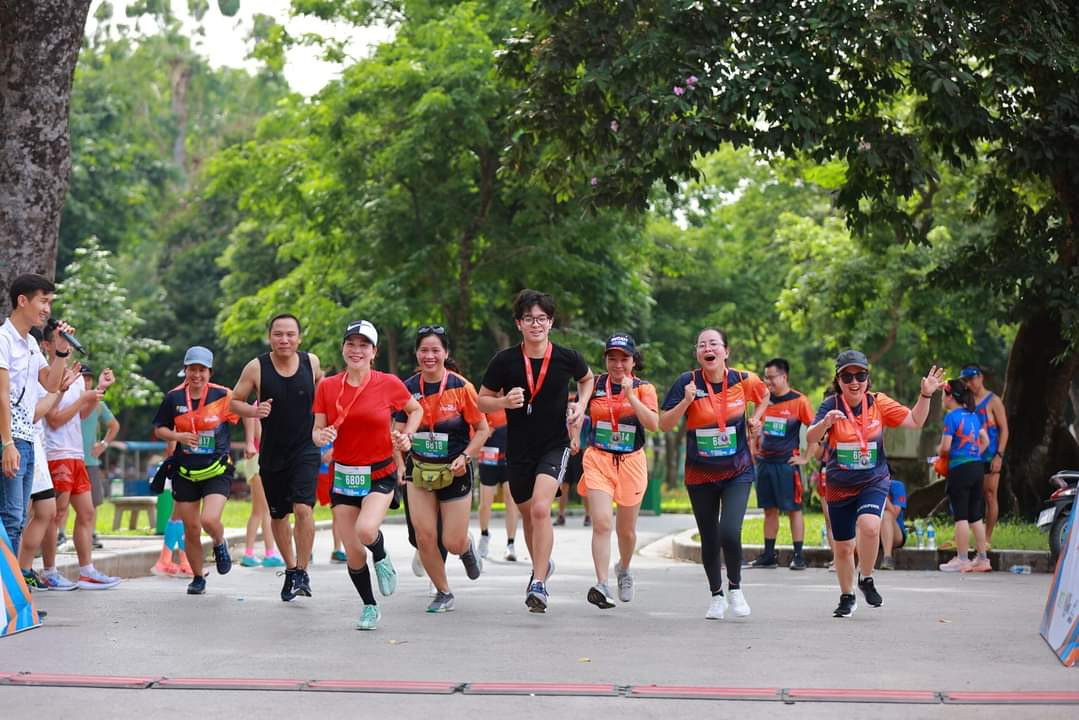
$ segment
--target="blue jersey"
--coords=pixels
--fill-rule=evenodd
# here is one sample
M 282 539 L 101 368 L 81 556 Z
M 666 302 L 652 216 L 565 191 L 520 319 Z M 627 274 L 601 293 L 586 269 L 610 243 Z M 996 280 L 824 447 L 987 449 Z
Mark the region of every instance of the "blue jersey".
M 900 528 L 904 528 L 905 533 L 905 510 L 907 506 L 907 500 L 905 484 L 900 480 L 893 478 L 891 480 L 888 493 L 888 497 L 892 504 L 896 506 L 899 510 L 897 518 L 897 522 Z
M 985 452 L 982 456 L 982 460 L 991 461 L 998 449 L 999 445 L 999 428 L 994 418 L 989 411 L 988 405 L 994 397 L 994 393 L 989 392 L 981 402 L 977 404 L 975 409 L 982 421 L 983 426 L 986 428 L 989 439 L 989 444 Z
M 944 435 L 951 437 L 951 444 L 949 454 L 949 469 L 974 461 L 981 461 L 982 457 L 978 443 L 978 437 L 983 426 L 982 420 L 978 413 L 969 411 L 964 408 L 957 408 L 947 413 L 944 419 Z

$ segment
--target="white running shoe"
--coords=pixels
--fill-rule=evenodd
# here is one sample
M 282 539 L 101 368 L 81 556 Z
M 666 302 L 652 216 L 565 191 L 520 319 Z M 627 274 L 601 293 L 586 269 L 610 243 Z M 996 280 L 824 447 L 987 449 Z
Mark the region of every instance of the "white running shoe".
M 634 578 L 632 574 L 621 566 L 620 563 L 616 563 L 615 568 L 618 590 L 619 600 L 624 603 L 632 602 L 634 596 Z
M 751 609 L 744 597 L 743 591 L 739 589 L 729 590 L 729 607 L 735 617 L 748 617 L 751 613 Z
M 481 533 L 478 549 L 478 554 L 481 559 L 485 559 L 488 557 L 490 540 L 489 535 L 482 535 Z
M 506 549 L 504 555 L 504 560 L 510 562 L 516 562 L 517 560 L 514 544 L 507 544 Z
M 726 597 L 722 595 L 716 595 L 712 597 L 710 605 L 705 617 L 708 619 L 720 620 L 724 618 L 728 603 Z
M 412 571 L 416 577 L 424 577 L 426 573 L 417 549 L 414 553 L 411 563 L 411 567 Z
M 85 573 L 80 573 L 78 584 L 79 589 L 88 590 L 103 590 L 112 588 L 120 583 L 120 578 L 106 575 L 95 568 Z

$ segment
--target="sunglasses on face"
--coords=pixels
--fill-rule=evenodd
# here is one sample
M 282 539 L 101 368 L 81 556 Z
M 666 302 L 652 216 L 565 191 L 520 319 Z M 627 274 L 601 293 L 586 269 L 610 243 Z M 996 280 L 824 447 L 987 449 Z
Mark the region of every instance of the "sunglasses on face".
M 860 383 L 864 382 L 868 379 L 869 375 L 868 371 L 864 371 L 852 372 L 842 372 L 838 375 L 842 383 L 849 383 L 856 381 Z
M 446 331 L 444 327 L 440 325 L 426 325 L 419 328 L 417 332 L 417 336 L 422 336 L 432 334 L 443 336 L 445 335 Z

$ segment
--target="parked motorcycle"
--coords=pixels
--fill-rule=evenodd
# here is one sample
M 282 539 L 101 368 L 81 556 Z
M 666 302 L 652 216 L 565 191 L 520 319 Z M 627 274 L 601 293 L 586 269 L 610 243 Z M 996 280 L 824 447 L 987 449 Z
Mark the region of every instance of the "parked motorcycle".
M 1036 525 L 1044 532 L 1049 531 L 1050 565 L 1055 566 L 1058 557 L 1066 541 L 1070 522 L 1079 484 L 1079 470 L 1063 470 L 1054 474 L 1050 479 L 1050 485 L 1055 488 L 1038 517 Z

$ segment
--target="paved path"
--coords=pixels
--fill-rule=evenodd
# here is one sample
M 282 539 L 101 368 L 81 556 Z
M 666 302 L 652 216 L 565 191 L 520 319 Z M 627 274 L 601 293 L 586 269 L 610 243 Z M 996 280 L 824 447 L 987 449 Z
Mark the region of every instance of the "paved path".
M 360 605 L 342 566 L 328 564 L 329 532 L 319 533 L 311 576 L 315 597 L 284 604 L 277 597 L 281 581 L 268 570 L 237 567 L 228 576 L 210 575 L 206 597 L 187 597 L 182 581 L 153 577 L 127 581 L 115 591 L 38 594 L 50 614 L 45 627 L 0 641 L 0 672 L 47 672 L 76 674 L 269 678 L 611 683 L 621 686 L 657 684 L 740 687 L 875 688 L 930 690 L 1079 690 L 1079 671 L 1061 668 L 1037 632 L 1050 577 L 1043 575 L 946 576 L 939 573 L 899 572 L 878 574 L 884 608 L 862 608 L 846 622 L 830 618 L 838 596 L 834 575 L 822 570 L 745 571 L 743 585 L 754 616 L 738 621 L 704 621 L 709 598 L 701 567 L 664 558 L 662 538 L 693 523 L 689 515 L 641 518 L 640 553 L 635 560 L 638 593 L 635 602 L 602 612 L 583 600 L 592 579 L 589 532 L 576 517 L 556 532 L 556 573 L 551 583 L 552 605 L 546 616 L 527 613 L 523 599 L 529 564 L 489 561 L 479 582 L 468 582 L 458 561 L 451 558 L 451 578 L 458 610 L 444 615 L 424 614 L 428 584 L 409 572 L 410 551 L 402 524 L 386 525 L 387 546 L 401 576 L 398 593 L 382 602 L 383 623 L 374 634 L 352 630 Z M 326 693 L 68 689 L 0 686 L 0 700 L 25 708 L 53 697 L 88 718 L 156 713 L 163 717 L 196 710 L 203 717 L 233 717 L 253 711 L 363 709 L 455 715 L 511 710 L 523 717 L 548 717 L 551 712 L 614 712 L 627 717 L 652 717 L 671 710 L 689 718 L 733 710 L 748 716 L 831 717 L 840 708 L 830 703 L 725 703 L 617 698 L 428 696 Z M 876 717 L 1041 717 L 1067 708 L 972 707 L 873 705 Z M 493 530 L 492 558 L 501 558 L 503 532 Z

